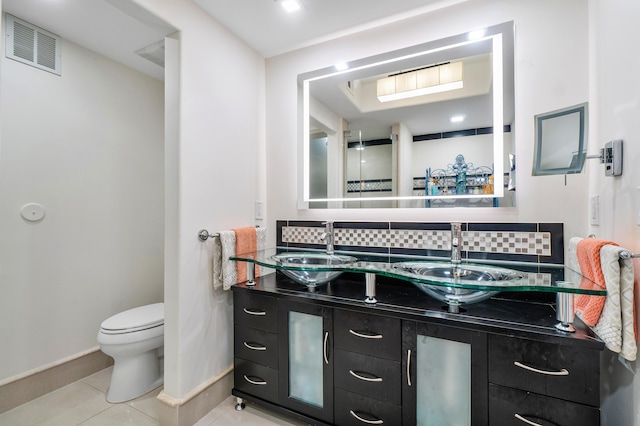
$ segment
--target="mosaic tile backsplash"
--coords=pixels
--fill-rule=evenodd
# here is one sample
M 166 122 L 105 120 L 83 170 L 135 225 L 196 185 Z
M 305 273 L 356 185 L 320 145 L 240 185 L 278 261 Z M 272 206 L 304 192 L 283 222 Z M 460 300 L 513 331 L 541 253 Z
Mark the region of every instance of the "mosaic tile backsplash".
M 486 259 L 548 263 L 564 263 L 563 225 L 556 223 L 463 223 L 462 250 L 465 258 L 474 259 Z M 351 251 L 367 251 L 380 253 L 434 256 L 447 256 L 451 248 L 451 232 L 449 223 L 440 223 L 354 222 L 334 222 L 334 243 L 336 250 Z M 325 230 L 322 222 L 300 221 L 278 221 L 278 245 L 288 247 L 324 248 L 324 243 L 318 236 Z

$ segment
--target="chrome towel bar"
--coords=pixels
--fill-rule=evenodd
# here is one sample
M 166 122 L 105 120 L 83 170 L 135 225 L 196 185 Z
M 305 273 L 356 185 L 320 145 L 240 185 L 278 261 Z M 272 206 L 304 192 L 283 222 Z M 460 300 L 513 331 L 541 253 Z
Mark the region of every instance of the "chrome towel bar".
M 201 229 L 198 233 L 198 239 L 201 241 L 207 241 L 208 238 L 211 238 L 216 237 L 220 235 L 218 232 L 214 233 L 210 233 L 205 229 Z M 259 225 L 255 225 L 256 228 L 259 228 Z

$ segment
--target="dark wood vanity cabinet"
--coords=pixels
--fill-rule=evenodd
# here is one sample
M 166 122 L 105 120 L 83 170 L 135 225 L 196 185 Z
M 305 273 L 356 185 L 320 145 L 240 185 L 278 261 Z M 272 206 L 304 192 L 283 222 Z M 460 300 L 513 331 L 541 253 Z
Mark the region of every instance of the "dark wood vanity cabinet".
M 330 298 L 317 298 L 311 293 L 303 293 L 298 297 L 290 293 L 237 286 L 234 290 L 235 395 L 292 415 L 310 424 L 361 425 L 373 424 L 394 425 L 447 424 L 482 426 L 487 425 L 600 425 L 599 359 L 602 345 L 595 339 L 586 343 L 549 331 L 546 335 L 526 332 L 510 333 L 503 328 L 495 332 L 478 322 L 448 320 L 439 312 L 432 316 L 368 306 L 359 301 L 334 303 Z
M 489 383 L 490 424 L 510 425 L 535 424 L 596 426 L 600 424 L 600 378 L 599 369 L 600 351 L 581 347 L 543 342 L 531 339 L 496 335 L 491 335 L 490 339 L 489 354 Z

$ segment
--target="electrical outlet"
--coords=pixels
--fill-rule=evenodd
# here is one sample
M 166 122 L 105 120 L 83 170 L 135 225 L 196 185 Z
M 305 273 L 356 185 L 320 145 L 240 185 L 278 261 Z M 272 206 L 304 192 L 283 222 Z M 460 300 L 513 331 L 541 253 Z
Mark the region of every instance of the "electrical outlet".
M 255 201 L 255 219 L 258 220 L 262 220 L 264 217 L 264 206 L 263 202 L 259 201 Z
M 590 224 L 593 225 L 599 225 L 599 197 L 597 194 L 596 196 L 592 196 L 590 199 L 590 206 L 589 210 L 590 214 Z

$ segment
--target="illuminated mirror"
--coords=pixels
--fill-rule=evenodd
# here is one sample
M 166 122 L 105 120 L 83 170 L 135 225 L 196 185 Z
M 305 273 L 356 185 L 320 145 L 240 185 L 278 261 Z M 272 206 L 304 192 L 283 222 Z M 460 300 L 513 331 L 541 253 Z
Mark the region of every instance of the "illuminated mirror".
M 466 33 L 344 64 L 344 68 L 331 67 L 300 75 L 301 105 L 301 163 L 299 167 L 301 178 L 299 208 L 470 207 L 513 207 L 515 198 L 512 185 L 507 192 L 505 172 L 513 172 L 515 165 L 509 155 L 514 153 L 513 23 L 509 22 L 470 33 Z M 464 158 L 463 166 L 456 166 L 459 154 Z M 465 168 L 463 174 L 457 167 Z

